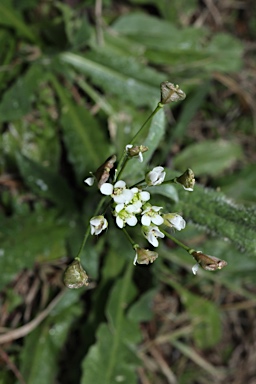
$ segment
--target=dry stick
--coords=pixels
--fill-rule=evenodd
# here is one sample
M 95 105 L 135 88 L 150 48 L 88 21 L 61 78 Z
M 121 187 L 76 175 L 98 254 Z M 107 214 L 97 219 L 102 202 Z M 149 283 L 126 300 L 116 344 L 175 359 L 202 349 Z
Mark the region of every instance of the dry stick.
M 28 323 L 16 329 L 10 331 L 2 335 L 0 335 L 0 344 L 8 343 L 9 342 L 23 337 L 30 333 L 33 330 L 45 319 L 52 310 L 58 303 L 63 296 L 66 290 L 62 290 L 51 302 L 38 316 Z
M 150 350 L 150 352 L 159 365 L 160 368 L 162 372 L 166 378 L 169 384 L 177 384 L 177 380 L 171 369 L 166 362 L 161 354 L 155 346 L 152 346 Z
M 8 367 L 13 373 L 17 379 L 21 384 L 26 384 L 24 379 L 20 372 L 16 366 L 5 351 L 1 348 L 0 349 L 0 355 L 1 359 L 5 362 Z

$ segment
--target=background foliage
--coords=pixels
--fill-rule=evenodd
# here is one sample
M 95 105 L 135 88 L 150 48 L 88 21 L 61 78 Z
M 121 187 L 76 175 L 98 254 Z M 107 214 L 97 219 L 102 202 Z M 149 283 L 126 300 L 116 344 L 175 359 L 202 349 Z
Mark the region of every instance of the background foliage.
M 235 3 L 225 1 L 208 2 L 173 0 L 90 1 L 2 0 L 0 6 L 0 252 L 0 344 L 0 383 L 79 383 L 83 384 L 134 383 L 253 383 L 255 376 L 255 318 L 256 288 L 255 283 L 256 229 L 255 208 L 256 197 L 255 140 L 255 42 L 256 30 L 252 0 Z M 170 212 L 180 212 L 188 223 L 186 230 L 176 236 L 189 245 L 227 261 L 228 265 L 224 270 L 212 273 L 201 270 L 195 278 L 190 271 L 194 260 L 168 240 L 161 246 L 158 260 L 151 266 L 132 266 L 133 251 L 121 232 L 112 224 L 105 236 L 89 240 L 81 260 L 91 280 L 89 288 L 71 292 L 63 289 L 62 276 L 65 267 L 77 254 L 88 222 L 100 196 L 84 185 L 82 181 L 112 153 L 119 154 L 159 101 L 159 85 L 164 79 L 177 83 L 187 94 L 187 100 L 167 108 L 155 117 L 143 142 L 150 148 L 141 167 L 131 161 L 125 172 L 126 179 L 131 183 L 139 180 L 149 166 L 163 164 L 172 177 L 191 167 L 197 176 L 197 186 L 192 194 L 173 187 L 157 187 L 154 191 L 157 204 L 166 206 Z

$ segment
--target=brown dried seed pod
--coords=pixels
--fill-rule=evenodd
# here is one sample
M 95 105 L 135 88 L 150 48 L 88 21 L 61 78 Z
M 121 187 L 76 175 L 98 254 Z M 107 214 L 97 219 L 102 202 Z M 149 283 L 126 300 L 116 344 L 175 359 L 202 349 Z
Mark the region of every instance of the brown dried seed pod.
M 65 272 L 64 271 L 64 275 L 63 279 L 65 286 L 71 289 L 75 289 L 80 288 L 89 284 L 89 281 L 87 273 L 86 273 L 78 259 L 75 259 L 67 268 Z

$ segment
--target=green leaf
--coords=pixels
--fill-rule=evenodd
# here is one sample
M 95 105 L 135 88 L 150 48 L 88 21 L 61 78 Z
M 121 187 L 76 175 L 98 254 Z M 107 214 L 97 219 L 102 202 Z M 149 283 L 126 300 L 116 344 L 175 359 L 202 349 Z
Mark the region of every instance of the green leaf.
M 225 71 L 232 71 L 240 69 L 242 64 L 242 56 L 243 48 L 241 43 L 232 36 L 225 34 L 215 34 L 211 41 L 210 36 L 206 29 L 190 27 L 179 29 L 173 24 L 165 20 L 141 13 L 131 13 L 120 17 L 114 24 L 114 28 L 119 32 L 139 43 L 145 47 L 142 55 L 153 62 L 161 65 L 166 64 L 172 66 L 172 73 L 186 69 L 190 71 L 197 68 L 197 77 L 199 67 L 203 73 L 216 70 Z
M 166 197 L 169 199 L 170 199 L 175 202 L 178 202 L 179 198 L 177 190 L 173 185 L 169 184 L 164 184 L 162 185 L 150 187 L 149 191 L 151 195 L 158 194 Z
M 156 295 L 157 291 L 157 289 L 153 289 L 146 292 L 142 295 L 140 297 L 132 306 L 129 310 L 128 313 L 128 318 L 135 322 L 141 322 L 153 320 L 152 319 L 154 315 L 153 310 L 153 301 Z
M 221 191 L 238 202 L 245 204 L 252 203 L 256 204 L 256 187 L 255 189 L 256 181 L 256 168 L 255 164 L 249 164 L 240 171 L 229 175 L 225 175 L 225 177 L 218 178 L 215 182 L 215 186 L 216 185 L 221 188 Z
M 27 384 L 39 384 L 52 383 L 56 382 L 56 378 L 58 373 L 58 364 L 63 347 L 68 335 L 69 330 L 75 319 L 76 319 L 82 314 L 82 305 L 78 303 L 79 294 L 76 290 L 75 294 L 73 290 L 71 295 L 69 290 L 54 309 L 53 313 L 37 328 L 25 338 L 25 344 L 23 347 L 21 357 L 21 372 Z
M 37 195 L 53 202 L 62 209 L 65 208 L 66 211 L 73 211 L 76 209 L 75 206 L 72 192 L 67 183 L 66 180 L 56 173 L 36 162 L 22 155 L 17 155 L 17 163 L 23 178 L 28 187 Z
M 137 380 L 136 375 L 135 368 L 138 363 L 138 359 L 134 351 L 134 344 L 140 340 L 140 332 L 137 324 L 126 318 L 125 313 L 125 308 L 134 296 L 135 292 L 134 288 L 131 282 L 131 274 L 133 267 L 131 263 L 125 273 L 124 277 L 117 281 L 110 296 L 107 306 L 107 316 L 109 320 L 109 325 L 105 324 L 101 325 L 97 333 L 97 343 L 91 347 L 88 354 L 85 358 L 82 365 L 83 372 L 81 384 L 89 384 L 93 383 L 98 384 L 112 384 L 116 382 L 121 382 L 127 384 L 136 384 Z
M 73 166 L 78 179 L 80 181 L 91 171 L 93 171 L 99 167 L 106 159 L 110 154 L 108 145 L 101 128 L 97 121 L 86 108 L 75 105 L 68 95 L 66 91 L 60 84 L 53 75 L 51 79 L 63 106 L 62 110 L 61 123 L 62 127 L 69 160 Z
M 248 254 L 248 256 L 256 256 L 256 240 L 255 236 L 256 220 L 256 210 L 254 206 L 248 208 L 241 205 L 234 204 L 234 202 L 226 198 L 222 193 L 209 189 L 205 189 L 202 187 L 196 186 L 193 193 L 188 193 L 180 192 L 180 200 L 174 207 L 175 211 L 182 212 L 183 216 L 188 218 L 196 224 L 204 228 L 215 235 L 231 240 L 239 249 Z
M 108 93 L 115 95 L 125 102 L 129 102 L 136 106 L 140 106 L 151 105 L 153 100 L 159 95 L 159 84 L 165 79 L 165 75 L 157 72 L 141 64 L 132 57 L 127 57 L 111 53 L 110 54 L 102 49 L 88 53 L 86 57 L 69 52 L 64 53 L 60 55 L 60 60 L 65 63 L 69 64 L 80 72 L 84 73 L 90 77 L 94 83 Z
M 175 168 L 180 170 L 188 168 L 188 167 L 192 169 L 196 176 L 206 175 L 211 176 L 215 176 L 221 173 L 226 169 L 232 167 L 237 161 L 243 159 L 243 152 L 241 147 L 238 143 L 221 139 L 217 140 L 205 140 L 201 142 L 192 144 L 186 148 L 176 156 L 173 162 Z
M 18 119 L 30 112 L 35 97 L 34 96 L 40 82 L 44 80 L 44 71 L 40 65 L 34 64 L 27 71 L 22 77 L 20 77 L 12 87 L 6 91 L 0 105 L 0 122 L 6 121 L 10 121 Z
M 32 42 L 36 42 L 37 40 L 36 36 L 34 33 L 27 25 L 22 19 L 21 15 L 12 7 L 11 2 L 10 0 L 2 0 L 0 4 L 0 12 L 1 16 L 0 21 L 0 25 L 9 26 L 15 29 L 17 32 L 19 34 Z
M 55 259 L 61 257 L 66 254 L 65 245 L 65 238 L 69 230 L 68 223 L 62 219 L 58 218 L 56 212 L 47 210 L 47 213 L 35 212 L 28 215 L 5 218 L 1 217 L 0 236 L 0 241 L 1 245 L 0 252 L 0 268 L 1 272 L 0 289 L 10 282 L 18 272 L 25 268 L 31 268 L 36 261 Z

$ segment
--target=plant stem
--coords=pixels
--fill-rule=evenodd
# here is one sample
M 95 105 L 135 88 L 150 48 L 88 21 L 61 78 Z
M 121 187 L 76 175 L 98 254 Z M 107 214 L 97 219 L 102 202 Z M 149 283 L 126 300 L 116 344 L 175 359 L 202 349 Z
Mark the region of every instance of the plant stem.
M 191 254 L 196 251 L 195 250 L 187 246 L 183 243 L 171 235 L 166 231 L 161 228 L 161 233 L 162 231 L 165 235 L 167 237 L 173 241 L 175 243 L 181 247 L 185 250 L 190 254 Z
M 124 232 L 127 238 L 135 250 L 138 246 L 138 244 L 136 244 L 132 239 L 128 233 L 125 228 L 123 228 L 123 232 Z
M 147 124 L 161 108 L 163 108 L 164 105 L 163 104 L 159 102 L 157 105 L 157 107 L 155 109 L 147 119 L 136 134 L 135 135 L 131 141 L 130 144 L 134 144 L 137 138 L 142 132 L 144 128 Z
M 133 145 L 137 139 L 137 138 L 142 132 L 145 127 L 148 123 L 161 108 L 163 108 L 164 105 L 163 104 L 159 102 L 156 108 L 146 120 L 138 131 L 132 139 L 130 143 L 131 144 Z M 123 154 L 119 162 L 116 173 L 114 181 L 115 181 L 121 178 L 120 177 L 124 169 L 128 159 L 128 156 L 126 150 L 124 150 Z
M 82 244 L 81 245 L 77 255 L 75 258 L 75 259 L 80 261 L 80 256 L 82 252 L 88 238 L 90 231 L 90 223 L 89 223 L 85 232 Z M 97 216 L 100 211 L 101 208 L 106 198 L 107 197 L 102 197 L 97 207 L 93 216 Z

